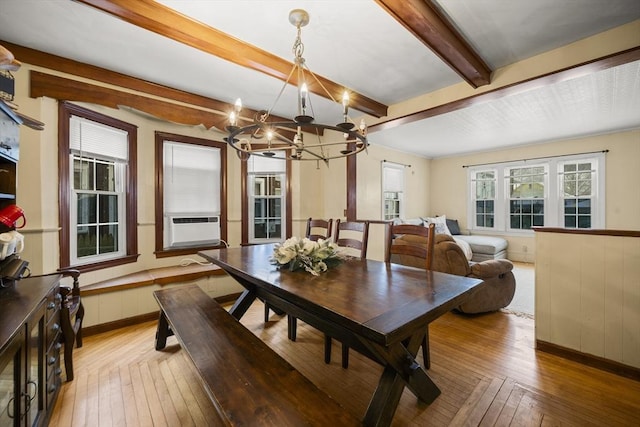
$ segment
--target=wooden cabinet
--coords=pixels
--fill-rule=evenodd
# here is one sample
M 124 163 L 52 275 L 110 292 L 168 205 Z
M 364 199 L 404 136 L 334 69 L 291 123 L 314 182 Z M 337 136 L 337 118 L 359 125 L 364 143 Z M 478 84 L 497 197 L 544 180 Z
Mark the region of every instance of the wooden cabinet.
M 22 279 L 9 288 L 0 289 L 0 406 L 0 427 L 35 426 L 43 426 L 47 424 L 61 385 L 60 351 L 61 333 L 60 319 L 61 301 L 59 283 L 61 275 L 54 275 L 43 277 Z

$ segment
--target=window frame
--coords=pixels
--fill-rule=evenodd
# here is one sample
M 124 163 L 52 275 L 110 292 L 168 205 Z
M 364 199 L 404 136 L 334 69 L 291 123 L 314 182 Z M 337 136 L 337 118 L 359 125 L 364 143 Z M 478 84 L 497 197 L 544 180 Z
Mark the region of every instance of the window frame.
M 568 155 L 564 155 L 508 162 L 500 162 L 467 167 L 467 189 L 469 202 L 467 206 L 467 222 L 469 230 L 473 232 L 516 235 L 533 235 L 534 229 L 515 229 L 510 227 L 509 192 L 509 169 L 544 166 L 545 170 L 544 187 L 544 227 L 564 228 L 571 229 L 564 226 L 564 208 L 562 190 L 561 168 L 568 163 L 582 163 L 591 162 L 594 171 L 592 187 L 593 193 L 591 209 L 591 229 L 602 229 L 606 227 L 605 206 L 606 151 Z M 494 227 L 477 227 L 475 220 L 475 187 L 474 176 L 479 172 L 496 171 L 496 194 Z
M 402 164 L 386 161 L 381 161 L 381 193 L 382 197 L 381 216 L 382 220 L 386 220 L 401 219 L 405 218 L 405 205 L 406 181 L 405 170 L 406 166 Z M 399 190 L 395 189 L 389 189 L 386 180 L 387 175 L 385 172 L 386 169 L 397 171 L 401 173 L 402 177 L 401 187 Z M 386 200 L 392 200 L 396 201 L 398 206 L 397 213 L 398 216 L 394 218 L 387 218 L 386 205 Z M 399 197 L 392 199 L 387 199 L 385 195 L 389 193 L 396 193 Z
M 155 131 L 155 173 L 156 177 L 155 194 L 155 258 L 160 258 L 192 254 L 205 250 L 225 247 L 227 240 L 227 144 L 223 142 L 164 132 Z M 165 141 L 206 146 L 220 149 L 220 231 L 220 243 L 216 245 L 193 246 L 170 249 L 164 249 L 164 145 Z
M 137 236 L 137 126 L 125 122 L 68 102 L 59 102 L 58 115 L 58 156 L 59 178 L 59 226 L 60 268 L 73 268 L 85 272 L 136 262 L 138 257 Z M 124 188 L 125 210 L 123 220 L 126 228 L 124 244 L 122 254 L 111 257 L 107 259 L 81 264 L 72 264 L 71 249 L 71 203 L 73 199 L 72 179 L 73 173 L 71 160 L 70 139 L 70 123 L 72 115 L 125 131 L 128 135 L 128 159 L 125 172 Z
M 268 243 L 273 241 L 265 241 L 253 242 L 250 236 L 249 226 L 251 221 L 250 211 L 252 210 L 249 205 L 251 203 L 249 189 L 250 181 L 248 167 L 248 159 L 240 159 L 241 165 L 241 209 L 242 213 L 241 228 L 241 245 L 250 245 Z M 292 193 L 291 189 L 292 163 L 291 159 L 285 159 L 285 168 L 284 196 L 285 202 L 283 207 L 284 217 L 284 233 L 282 241 L 292 236 Z

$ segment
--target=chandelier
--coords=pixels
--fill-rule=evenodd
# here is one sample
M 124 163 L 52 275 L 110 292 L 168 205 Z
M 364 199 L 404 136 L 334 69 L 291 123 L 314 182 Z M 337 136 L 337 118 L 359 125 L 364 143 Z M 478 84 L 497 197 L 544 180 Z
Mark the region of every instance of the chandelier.
M 237 151 L 239 158 L 245 160 L 251 155 L 266 157 L 274 157 L 279 152 L 281 157 L 293 160 L 312 160 L 328 162 L 329 160 L 354 155 L 361 152 L 367 148 L 366 125 L 363 118 L 357 127 L 349 115 L 349 93 L 345 90 L 341 102 L 337 101 L 307 66 L 303 57 L 304 46 L 301 40 L 301 28 L 309 23 L 309 14 L 300 8 L 290 11 L 289 20 L 297 29 L 297 36 L 292 48 L 295 58 L 293 67 L 270 110 L 260 110 L 255 114 L 251 123 L 243 126 L 239 124 L 241 119 L 242 103 L 240 99 L 236 100 L 233 110 L 229 115 L 229 125 L 225 127 L 229 135 L 223 139 Z M 333 102 L 342 106 L 341 122 L 334 125 L 316 123 L 306 80 L 311 77 Z M 297 79 L 297 114 L 292 121 L 270 121 L 271 113 L 294 75 Z M 325 131 L 333 131 L 338 133 L 339 139 L 333 142 L 326 141 Z M 313 142 L 305 141 L 303 132 L 312 134 Z

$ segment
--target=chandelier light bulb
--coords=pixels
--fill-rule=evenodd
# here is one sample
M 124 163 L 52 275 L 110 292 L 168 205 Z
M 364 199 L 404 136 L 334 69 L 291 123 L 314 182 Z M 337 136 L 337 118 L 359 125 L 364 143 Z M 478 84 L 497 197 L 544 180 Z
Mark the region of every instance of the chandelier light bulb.
M 233 111 L 231 111 L 229 115 L 229 122 L 231 126 L 236 126 L 237 122 L 237 120 L 236 113 Z
M 238 113 L 242 110 L 242 102 L 240 98 L 237 98 L 234 105 L 234 110 L 237 114 Z
M 349 102 L 349 95 L 347 91 L 345 91 L 342 97 L 343 113 L 345 117 L 345 121 L 348 114 Z
M 308 92 L 308 88 L 306 83 L 301 84 L 300 93 L 301 107 L 303 110 L 306 109 L 306 100 Z

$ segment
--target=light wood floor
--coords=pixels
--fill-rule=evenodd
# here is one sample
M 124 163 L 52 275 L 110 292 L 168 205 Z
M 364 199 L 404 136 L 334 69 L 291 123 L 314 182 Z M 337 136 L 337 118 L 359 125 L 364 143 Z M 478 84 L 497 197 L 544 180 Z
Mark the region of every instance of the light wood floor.
M 507 426 L 552 425 L 585 426 L 640 426 L 640 383 L 534 350 L 534 320 L 502 312 L 478 316 L 466 316 L 449 313 L 433 323 L 430 329 L 432 364 L 429 374 L 443 392 L 430 406 L 421 403 L 406 389 L 394 418 L 393 426 Z M 206 426 L 213 408 L 197 381 L 189 361 L 171 336 L 164 352 L 154 351 L 155 321 L 86 338 L 84 347 L 75 351 L 76 379 L 64 384 L 51 420 L 51 426 Z M 339 345 L 334 345 L 333 361 L 329 366 L 323 363 L 323 335 L 300 321 L 297 342 L 290 342 L 286 337 L 286 319 L 273 314 L 266 326 L 262 321 L 263 304 L 256 302 L 243 319 L 243 323 L 316 384 L 343 404 L 345 408 L 362 418 L 381 372 L 379 366 L 351 351 L 350 369 L 340 368 Z

